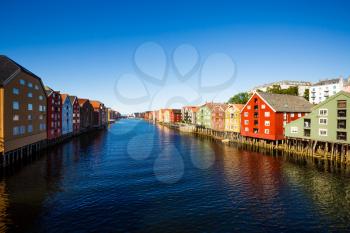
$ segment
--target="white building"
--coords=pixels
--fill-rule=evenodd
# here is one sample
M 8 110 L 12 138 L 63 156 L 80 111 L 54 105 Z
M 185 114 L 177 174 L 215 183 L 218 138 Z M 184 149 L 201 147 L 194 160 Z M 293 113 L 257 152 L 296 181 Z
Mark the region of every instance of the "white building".
M 272 88 L 274 85 L 278 85 L 282 88 L 280 89 L 287 89 L 291 87 L 296 86 L 298 87 L 298 95 L 300 96 L 304 96 L 305 90 L 307 90 L 310 88 L 311 84 L 311 82 L 302 81 L 298 81 L 282 80 L 284 81 L 279 81 L 261 85 L 259 86 L 254 87 L 253 89 L 248 92 L 251 93 L 252 93 L 259 90 L 265 92 L 266 92 L 268 88 Z
M 309 96 L 309 102 L 313 104 L 317 104 L 325 100 L 329 97 L 334 95 L 345 88 L 347 86 L 347 82 L 341 77 L 340 78 L 325 80 L 320 81 L 312 85 L 310 89 Z

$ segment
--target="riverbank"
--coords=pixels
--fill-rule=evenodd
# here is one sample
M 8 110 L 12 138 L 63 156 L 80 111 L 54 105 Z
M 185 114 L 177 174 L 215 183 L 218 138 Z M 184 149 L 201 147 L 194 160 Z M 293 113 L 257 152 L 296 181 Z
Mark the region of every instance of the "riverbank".
M 245 137 L 236 132 L 217 131 L 202 127 L 184 124 L 176 124 L 157 122 L 158 124 L 186 133 L 208 137 L 213 139 L 218 142 L 230 145 L 237 145 L 237 144 L 251 148 L 259 148 L 271 152 L 281 152 L 297 156 L 322 160 L 335 164 L 350 165 L 350 153 L 348 145 L 341 145 L 335 144 L 329 145 L 325 142 L 320 142 L 308 140 L 300 140 L 291 138 L 283 140 L 275 141 L 264 140 L 257 138 L 253 138 Z

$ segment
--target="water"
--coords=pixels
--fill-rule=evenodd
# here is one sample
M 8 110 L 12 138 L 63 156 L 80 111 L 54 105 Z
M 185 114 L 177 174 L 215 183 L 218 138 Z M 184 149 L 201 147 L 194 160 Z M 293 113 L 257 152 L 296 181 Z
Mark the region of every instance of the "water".
M 350 231 L 350 177 L 347 172 L 340 171 L 326 172 L 323 166 L 303 161 L 296 162 L 286 157 L 267 155 L 216 144 L 209 140 L 184 134 L 137 120 L 121 120 L 106 131 L 84 135 L 52 149 L 45 155 L 11 175 L 2 179 L 0 183 L 0 231 L 35 232 L 229 232 L 238 231 L 243 232 Z

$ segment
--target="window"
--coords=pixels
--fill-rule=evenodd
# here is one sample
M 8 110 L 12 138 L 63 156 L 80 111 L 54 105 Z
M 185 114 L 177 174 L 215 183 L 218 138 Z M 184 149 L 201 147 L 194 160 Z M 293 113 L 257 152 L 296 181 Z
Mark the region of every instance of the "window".
M 346 100 L 338 100 L 337 103 L 337 108 L 346 108 L 347 103 Z
M 346 141 L 347 139 L 347 132 L 337 132 L 337 140 L 339 140 Z
M 294 113 L 290 113 L 292 114 L 289 116 L 294 117 Z
M 35 89 L 38 90 L 39 88 L 39 86 L 37 85 L 35 85 Z
M 244 117 L 248 117 L 248 112 L 244 112 Z
M 319 129 L 319 136 L 327 136 L 327 129 Z
M 270 126 L 270 121 L 265 121 L 265 126 Z
M 32 120 L 32 115 L 30 113 L 28 116 L 28 120 Z
M 298 133 L 298 127 L 294 126 L 292 127 L 291 128 L 291 133 Z
M 340 129 L 346 129 L 346 120 L 337 120 L 337 128 Z
M 25 126 L 20 126 L 19 129 L 19 134 L 24 134 L 25 132 Z
M 13 121 L 18 121 L 19 119 L 19 115 L 15 114 L 14 116 L 13 114 Z
M 248 104 L 247 109 L 250 110 L 251 108 L 250 104 L 249 106 Z
M 319 118 L 319 124 L 323 125 L 327 125 L 327 118 Z
M 266 117 L 270 117 L 270 112 L 265 112 L 264 115 Z
M 265 134 L 269 134 L 269 132 L 270 134 L 269 129 L 265 129 L 264 132 Z
M 41 95 L 37 98 L 39 98 L 39 100 L 43 100 L 43 96 Z
M 306 137 L 310 137 L 311 135 L 311 130 L 309 129 L 304 129 L 304 136 Z
M 25 80 L 21 79 L 20 78 L 20 83 L 21 85 L 25 85 Z
M 33 126 L 32 125 L 28 125 L 27 129 L 28 133 L 34 132 L 33 131 Z
M 245 127 L 245 132 L 249 132 L 249 128 L 247 127 Z
M 13 128 L 13 134 L 14 136 L 19 135 L 19 128 L 20 127 L 16 126 L 14 127 Z
M 298 113 L 298 117 L 301 117 L 303 115 L 300 113 Z
M 319 109 L 319 115 L 322 116 L 327 116 L 328 114 L 328 109 Z
M 31 88 L 33 87 L 33 84 L 30 82 L 28 82 L 28 87 Z
M 261 109 L 265 109 L 266 107 L 265 103 L 264 105 L 263 103 L 261 106 Z
M 40 123 L 39 128 L 41 131 L 46 130 L 46 124 L 44 123 Z
M 12 94 L 13 92 L 14 95 L 18 95 L 19 93 L 19 89 L 17 88 L 13 88 Z
M 28 110 L 31 111 L 32 111 L 33 107 L 32 104 L 28 104 Z
M 340 117 L 346 117 L 347 113 L 347 110 L 345 109 L 341 109 L 343 110 L 338 110 L 337 112 L 337 116 Z
M 33 96 L 31 92 L 30 91 L 27 95 L 28 98 L 32 98 Z
M 39 119 L 42 120 L 43 120 L 43 115 L 39 115 Z
M 249 124 L 249 120 L 244 120 L 244 124 L 247 125 Z
M 17 101 L 13 101 L 13 109 L 15 110 L 19 110 L 19 102 Z

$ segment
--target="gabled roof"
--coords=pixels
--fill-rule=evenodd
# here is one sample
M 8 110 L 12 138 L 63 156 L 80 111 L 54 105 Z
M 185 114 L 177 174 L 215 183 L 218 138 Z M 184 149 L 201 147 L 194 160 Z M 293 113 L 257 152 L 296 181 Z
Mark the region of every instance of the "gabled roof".
M 0 86 L 2 86 L 9 82 L 9 81 L 22 71 L 26 73 L 39 80 L 40 84 L 44 90 L 44 86 L 40 77 L 39 77 L 28 70 L 11 59 L 4 55 L 0 55 Z
M 227 104 L 227 108 L 226 109 L 230 108 L 231 107 L 235 108 L 239 111 L 241 111 L 243 109 L 244 105 L 242 104 Z
M 77 99 L 77 96 L 73 96 L 69 95 L 69 98 L 73 106 L 75 100 Z
M 311 112 L 313 105 L 307 101 L 304 97 L 290 95 L 282 94 L 275 94 L 263 92 L 257 92 L 257 96 L 258 95 L 267 102 L 272 109 L 276 112 Z
M 60 94 L 61 96 L 61 100 L 62 104 L 65 102 L 68 96 L 68 94 Z
M 86 99 L 80 98 L 79 97 L 78 102 L 81 107 L 87 102 L 89 102 L 89 99 Z
M 102 104 L 101 102 L 93 100 L 90 101 L 90 102 L 94 109 L 99 109 Z

